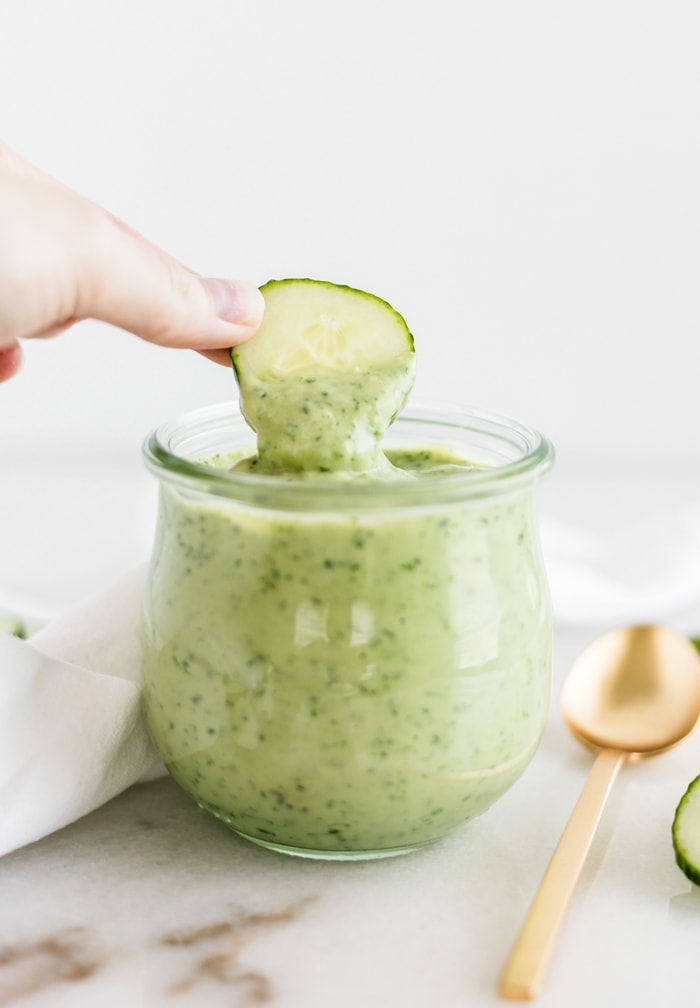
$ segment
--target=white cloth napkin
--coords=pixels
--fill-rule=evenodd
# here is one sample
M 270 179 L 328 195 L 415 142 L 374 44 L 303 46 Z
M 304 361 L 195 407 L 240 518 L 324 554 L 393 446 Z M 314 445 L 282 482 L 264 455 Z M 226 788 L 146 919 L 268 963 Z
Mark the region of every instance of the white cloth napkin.
M 151 779 L 165 772 L 147 736 L 139 705 L 139 626 L 145 567 L 139 567 L 112 587 L 70 613 L 55 620 L 26 641 L 0 633 L 0 856 L 50 833 L 90 812 L 136 781 Z
M 695 636 L 700 635 L 700 509 L 679 508 L 673 512 L 631 520 L 626 524 L 588 530 L 548 517 L 541 522 L 541 536 L 553 602 L 555 621 L 561 626 L 593 625 L 597 626 L 666 621 L 673 622 L 677 628 Z
M 134 783 L 166 773 L 148 739 L 139 704 L 139 624 L 145 574 L 145 564 L 92 600 L 50 623 L 26 642 L 0 633 L 0 854 L 4 854 L 74 821 Z M 561 626 L 586 624 L 604 627 L 625 623 L 668 620 L 689 633 L 700 633 L 700 513 L 693 511 L 675 516 L 673 521 L 632 523 L 625 531 L 590 534 L 547 517 L 542 524 L 542 539 L 554 602 L 555 621 Z

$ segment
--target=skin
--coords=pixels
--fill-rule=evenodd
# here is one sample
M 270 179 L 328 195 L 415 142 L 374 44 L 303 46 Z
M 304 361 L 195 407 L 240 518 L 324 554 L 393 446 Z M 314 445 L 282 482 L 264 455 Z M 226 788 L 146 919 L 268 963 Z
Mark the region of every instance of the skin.
M 222 365 L 229 366 L 228 348 L 250 338 L 258 329 L 264 312 L 264 300 L 256 287 L 239 281 L 201 277 L 156 247 L 113 215 L 31 166 L 0 141 L 0 371 L 0 382 L 15 376 L 21 365 L 23 340 L 54 336 L 83 319 L 92 318 L 110 323 L 152 343 L 170 347 L 194 349 Z

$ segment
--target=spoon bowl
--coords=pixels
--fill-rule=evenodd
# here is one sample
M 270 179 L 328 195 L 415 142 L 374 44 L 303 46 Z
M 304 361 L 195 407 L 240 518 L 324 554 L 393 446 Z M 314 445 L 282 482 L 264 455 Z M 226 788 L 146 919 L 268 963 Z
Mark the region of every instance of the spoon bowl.
M 665 626 L 640 625 L 610 631 L 590 644 L 574 663 L 565 681 L 561 695 L 561 709 L 565 723 L 579 740 L 593 748 L 620 750 L 629 758 L 641 758 L 665 751 L 681 741 L 693 728 L 700 713 L 700 659 L 694 646 L 687 638 Z
M 522 1000 L 534 997 L 541 983 L 559 929 L 579 877 L 611 787 L 623 762 L 651 756 L 669 749 L 690 733 L 700 716 L 700 654 L 686 637 L 664 626 L 640 625 L 609 631 L 586 648 L 572 666 L 561 691 L 561 711 L 567 726 L 580 741 L 598 752 L 587 781 L 556 848 L 502 973 L 499 990 L 503 996 Z

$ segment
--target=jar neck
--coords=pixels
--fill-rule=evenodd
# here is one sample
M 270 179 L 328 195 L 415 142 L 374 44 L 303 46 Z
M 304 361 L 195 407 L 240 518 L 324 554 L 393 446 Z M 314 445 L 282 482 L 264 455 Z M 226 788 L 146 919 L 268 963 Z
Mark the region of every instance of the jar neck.
M 532 486 L 552 465 L 554 454 L 551 443 L 536 431 L 516 421 L 464 407 L 410 405 L 387 432 L 386 449 L 442 448 L 475 465 L 469 468 L 399 482 L 367 479 L 327 479 L 304 473 L 303 478 L 229 469 L 221 465 L 222 458 L 255 454 L 255 438 L 234 403 L 201 409 L 158 428 L 144 443 L 144 459 L 148 468 L 160 479 L 187 492 L 212 496 L 258 507 L 292 510 L 365 511 L 390 507 L 402 509 L 455 503 L 501 496 Z

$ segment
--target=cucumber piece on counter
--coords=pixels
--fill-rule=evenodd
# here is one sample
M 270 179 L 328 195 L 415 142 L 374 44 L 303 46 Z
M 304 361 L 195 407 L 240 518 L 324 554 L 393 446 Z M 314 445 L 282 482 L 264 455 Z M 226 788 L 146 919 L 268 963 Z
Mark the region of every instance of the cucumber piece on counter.
M 26 625 L 21 619 L 13 614 L 5 612 L 0 612 L 0 632 L 25 639 L 28 635 Z
M 694 883 L 700 886 L 700 775 L 689 784 L 677 807 L 672 826 L 672 840 L 677 864 L 685 874 Z
M 321 368 L 333 371 L 374 371 L 403 354 L 414 351 L 413 338 L 403 318 L 389 303 L 374 295 L 347 286 L 311 279 L 271 280 L 260 288 L 265 300 L 265 313 L 261 327 L 253 338 L 231 350 L 231 358 L 236 377 L 243 391 L 248 380 L 258 380 Z

